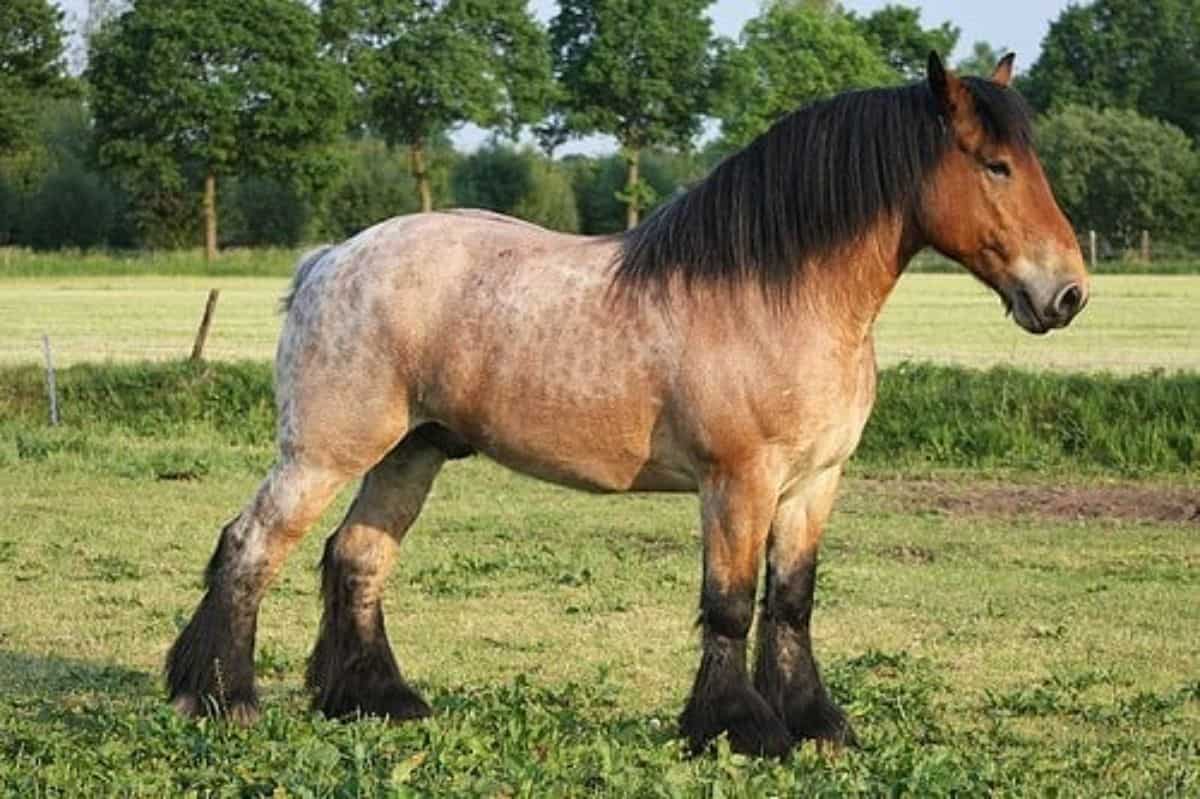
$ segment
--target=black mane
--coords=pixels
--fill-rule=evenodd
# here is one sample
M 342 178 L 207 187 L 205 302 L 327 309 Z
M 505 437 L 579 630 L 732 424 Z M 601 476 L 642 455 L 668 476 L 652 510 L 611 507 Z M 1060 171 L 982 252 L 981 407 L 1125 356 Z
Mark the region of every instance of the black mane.
M 758 281 L 764 291 L 781 297 L 808 260 L 857 238 L 883 214 L 915 209 L 923 183 L 951 144 L 948 128 L 929 84 L 922 82 L 909 86 L 849 92 L 789 114 L 744 149 L 723 161 L 702 181 L 656 210 L 639 226 L 624 234 L 614 280 L 617 287 L 664 287 L 676 276 L 685 283 Z M 1032 145 L 1031 112 L 1017 93 L 984 79 L 962 78 L 975 100 L 977 113 L 988 137 L 1025 148 Z

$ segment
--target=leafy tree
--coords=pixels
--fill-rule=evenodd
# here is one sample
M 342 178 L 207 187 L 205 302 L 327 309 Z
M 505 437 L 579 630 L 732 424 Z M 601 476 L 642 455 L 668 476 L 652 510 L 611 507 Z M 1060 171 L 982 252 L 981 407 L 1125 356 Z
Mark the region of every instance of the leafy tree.
M 620 154 L 596 159 L 583 156 L 571 156 L 562 161 L 570 174 L 578 208 L 580 231 L 589 234 L 611 234 L 626 227 L 626 209 L 620 197 L 626 176 L 626 162 Z M 659 204 L 668 200 L 687 185 L 703 177 L 708 171 L 704 159 L 658 149 L 650 149 L 641 154 L 641 175 L 646 187 L 646 194 L 651 198 L 644 210 L 651 210 Z
M 1080 227 L 1095 229 L 1122 247 L 1134 247 L 1140 231 L 1145 229 L 1166 240 L 1178 240 L 1181 235 L 1197 240 L 1196 225 L 1200 224 L 1200 153 L 1184 132 L 1167 123 L 1144 117 L 1126 108 L 1098 110 L 1079 106 L 1066 106 L 1044 118 L 1039 125 L 1039 151 L 1048 176 L 1063 207 Z
M 702 114 L 706 110 L 710 69 L 711 23 L 705 12 L 713 0 L 561 0 L 559 14 L 552 20 L 550 31 L 556 72 L 565 90 L 562 106 L 566 127 L 577 135 L 604 133 L 617 138 L 625 161 L 625 182 L 621 197 L 626 205 L 626 227 L 634 227 L 650 198 L 640 172 L 642 150 L 656 146 L 688 147 L 701 128 Z
M 433 197 L 427 159 L 430 144 L 456 126 L 470 121 L 482 127 L 500 127 L 515 135 L 519 128 L 542 118 L 553 92 L 545 33 L 531 15 L 526 0 L 321 0 L 323 33 L 339 59 L 348 65 L 360 98 L 360 120 L 392 146 L 407 145 L 423 211 L 433 210 Z
M 501 145 L 492 145 L 483 148 L 459 162 L 452 177 L 455 200 L 459 206 L 483 208 L 511 215 L 553 229 L 569 232 L 578 231 L 579 218 L 570 178 L 559 165 L 532 152 L 520 152 Z
M 314 190 L 329 178 L 328 148 L 343 127 L 345 84 L 336 67 L 318 57 L 319 38 L 316 16 L 299 0 L 219 0 L 182 4 L 165 0 L 136 0 L 129 11 L 114 18 L 93 36 L 87 78 L 92 87 L 100 160 L 120 173 L 140 204 L 144 230 L 148 217 L 160 219 L 191 215 L 188 193 L 198 183 L 203 185 L 206 256 L 213 259 L 217 248 L 216 186 L 219 175 L 270 175 Z
M 71 86 L 65 75 L 63 23 L 63 12 L 46 0 L 5 0 L 0 5 L 0 155 L 9 154 L 29 146 L 40 99 L 63 95 Z
M 1127 108 L 1171 122 L 1192 136 L 1200 138 L 1200 0 L 1099 0 L 1089 5 L 1070 5 L 1052 24 L 1039 59 L 1033 66 L 1022 89 L 1035 107 L 1042 111 L 1069 104 Z
M 360 139 L 351 139 L 343 143 L 339 157 L 342 166 L 323 206 L 318 212 L 317 230 L 324 236 L 335 239 L 347 238 L 372 225 L 398 215 L 420 211 L 417 187 L 409 166 L 411 160 L 405 149 L 390 148 L 380 139 L 369 137 Z M 444 137 L 427 144 L 431 151 L 431 165 L 427 177 L 436 196 L 450 196 L 449 175 L 459 157 Z
M 925 76 L 926 65 L 931 50 L 946 56 L 956 47 L 961 31 L 947 21 L 934 28 L 922 28 L 919 9 L 900 5 L 888 5 L 865 17 L 851 16 L 862 32 L 882 53 L 889 66 L 903 79 L 909 81 L 922 80 Z
M 959 61 L 956 67 L 958 74 L 988 77 L 992 75 L 998 63 L 1008 51 L 1003 47 L 996 49 L 990 43 L 983 41 L 976 41 L 972 48 L 971 54 Z
M 717 74 L 718 95 L 714 110 L 721 121 L 722 136 L 729 147 L 741 146 L 765 131 L 781 116 L 813 101 L 848 89 L 872 86 L 891 81 L 896 77 L 877 50 L 852 21 L 838 14 L 827 14 L 800 6 L 781 4 L 767 8 L 763 13 L 747 22 L 737 46 L 727 46 L 720 56 Z

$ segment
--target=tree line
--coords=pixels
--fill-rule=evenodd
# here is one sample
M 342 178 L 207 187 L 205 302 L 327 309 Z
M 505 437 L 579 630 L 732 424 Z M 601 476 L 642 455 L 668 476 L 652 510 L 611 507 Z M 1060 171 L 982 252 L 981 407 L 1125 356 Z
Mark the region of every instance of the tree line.
M 396 214 L 455 205 L 491 208 L 563 230 L 600 234 L 626 228 L 796 107 L 848 89 L 922 79 L 927 53 L 954 51 L 961 31 L 950 23 L 927 26 L 917 9 L 897 4 L 860 16 L 826 0 L 768 0 L 734 40 L 715 36 L 707 13 L 714 0 L 562 0 L 548 26 L 534 18 L 526 0 L 127 0 L 94 0 L 84 27 L 87 68 L 74 77 L 66 69 L 64 16 L 49 0 L 5 0 L 0 18 L 0 243 L 39 247 L 172 247 L 279 244 L 342 237 Z M 1040 116 L 1039 150 L 1065 209 L 1081 227 L 1100 229 L 1116 249 L 1131 247 L 1142 230 L 1188 248 L 1200 245 L 1200 0 L 1100 0 L 1067 8 L 1052 24 L 1038 59 L 1017 83 Z M 612 155 L 554 157 L 565 143 L 594 134 L 610 135 L 619 148 Z M 979 41 L 957 67 L 968 74 L 989 74 L 1004 49 Z M 467 122 L 490 131 L 490 142 L 471 155 L 454 151 L 448 136 Z

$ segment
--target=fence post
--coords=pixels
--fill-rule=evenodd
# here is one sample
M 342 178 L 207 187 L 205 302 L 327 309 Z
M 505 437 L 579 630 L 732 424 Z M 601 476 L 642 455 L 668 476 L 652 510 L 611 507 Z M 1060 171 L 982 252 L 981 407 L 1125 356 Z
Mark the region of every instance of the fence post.
M 1089 243 L 1090 267 L 1093 271 L 1096 269 L 1097 261 L 1097 232 L 1092 228 L 1089 232 Z
M 1141 260 L 1147 263 L 1151 261 L 1151 241 L 1150 232 L 1147 230 L 1143 230 L 1141 237 Z
M 191 356 L 192 362 L 198 362 L 202 360 L 204 347 L 208 336 L 220 292 L 216 289 L 212 289 L 209 293 L 200 325 L 195 340 Z
M 58 426 L 60 422 L 56 386 L 56 377 L 49 338 L 47 334 L 43 334 L 42 341 L 46 367 L 47 388 L 50 406 L 49 413 L 51 426 Z

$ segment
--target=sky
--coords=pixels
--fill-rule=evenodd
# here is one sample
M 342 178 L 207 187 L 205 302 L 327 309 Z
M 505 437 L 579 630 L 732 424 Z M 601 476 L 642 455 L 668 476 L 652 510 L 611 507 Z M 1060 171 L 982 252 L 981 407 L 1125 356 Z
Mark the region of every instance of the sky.
M 1069 4 L 1069 0 L 915 0 L 891 0 L 921 8 L 923 26 L 931 27 L 948 20 L 961 29 L 959 48 L 950 60 L 965 56 L 975 41 L 987 41 L 998 49 L 1003 47 L 1017 54 L 1017 69 L 1026 68 L 1035 61 L 1050 23 Z M 735 38 L 744 22 L 758 12 L 761 5 L 759 0 L 717 0 L 710 11 L 718 34 Z M 453 137 L 461 149 L 472 150 L 485 140 L 487 134 L 468 125 Z M 597 137 L 570 145 L 559 152 L 593 152 L 612 150 L 612 141 Z M 86 15 L 87 0 L 56 0 L 69 16 L 68 23 L 76 23 Z M 869 13 L 888 4 L 889 0 L 842 0 L 843 7 L 856 12 Z M 555 0 L 531 0 L 539 19 L 547 22 L 557 9 Z

